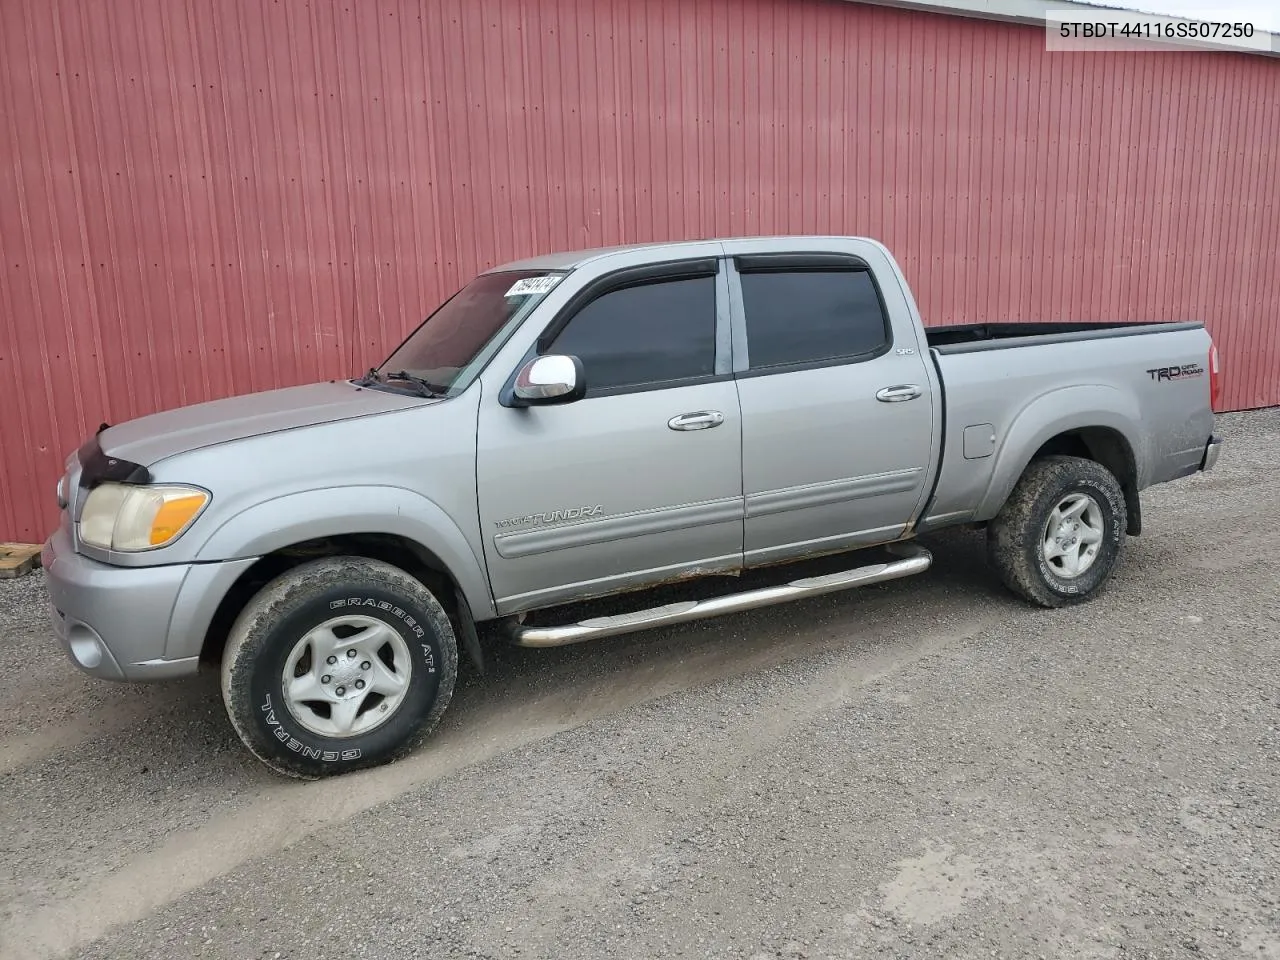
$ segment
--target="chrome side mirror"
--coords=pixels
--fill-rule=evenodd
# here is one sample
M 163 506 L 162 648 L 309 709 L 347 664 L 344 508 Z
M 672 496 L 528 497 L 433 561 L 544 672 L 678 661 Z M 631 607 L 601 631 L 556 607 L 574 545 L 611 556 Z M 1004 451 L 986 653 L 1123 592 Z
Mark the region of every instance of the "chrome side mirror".
M 575 356 L 557 355 L 544 355 L 530 360 L 519 372 L 514 383 L 513 394 L 518 405 L 541 405 L 570 402 L 580 399 L 585 395 L 586 383 L 581 360 Z

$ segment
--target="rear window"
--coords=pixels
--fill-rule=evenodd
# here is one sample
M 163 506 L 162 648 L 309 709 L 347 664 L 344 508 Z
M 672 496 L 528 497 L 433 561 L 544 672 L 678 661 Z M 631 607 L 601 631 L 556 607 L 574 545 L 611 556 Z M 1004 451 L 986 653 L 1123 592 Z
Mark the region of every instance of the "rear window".
M 745 272 L 740 275 L 744 305 L 749 363 L 751 369 L 863 358 L 876 354 L 889 342 L 887 318 L 869 271 L 861 269 L 810 270 Z

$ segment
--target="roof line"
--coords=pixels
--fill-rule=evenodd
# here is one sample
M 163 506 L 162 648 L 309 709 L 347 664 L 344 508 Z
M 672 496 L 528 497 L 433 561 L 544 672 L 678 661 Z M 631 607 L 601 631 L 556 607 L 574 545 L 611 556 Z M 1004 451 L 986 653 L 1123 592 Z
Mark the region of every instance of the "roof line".
M 1044 27 L 1048 11 L 1069 11 L 1087 14 L 1101 14 L 1104 10 L 1116 14 L 1127 13 L 1176 21 L 1186 19 L 1178 16 L 1100 4 L 1078 2 L 1074 0 L 848 0 L 856 2 L 901 9 Z M 1275 57 L 1280 57 L 1280 32 L 1257 31 L 1259 35 L 1270 36 L 1271 50 L 1231 48 L 1229 52 Z

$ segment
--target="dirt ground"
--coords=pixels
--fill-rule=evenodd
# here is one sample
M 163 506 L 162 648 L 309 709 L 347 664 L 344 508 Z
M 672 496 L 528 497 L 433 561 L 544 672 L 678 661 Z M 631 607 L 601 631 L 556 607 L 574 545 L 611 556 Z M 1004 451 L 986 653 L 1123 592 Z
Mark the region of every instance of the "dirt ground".
M 257 958 L 916 957 L 1240 957 L 1280 960 L 1280 588 L 1274 548 L 1280 505 L 1280 411 L 1220 417 L 1229 444 L 1216 472 L 1153 489 L 1144 496 L 1146 527 L 1103 597 L 1079 609 L 1041 612 L 1005 594 L 985 566 L 981 535 L 966 531 L 929 538 L 936 567 L 921 577 L 739 616 L 550 651 L 499 649 L 489 676 L 465 675 L 438 735 L 410 758 L 386 768 L 321 783 L 285 782 L 257 764 L 234 738 L 212 677 L 146 688 L 98 682 L 76 672 L 48 637 L 40 575 L 0 584 L 0 957 Z

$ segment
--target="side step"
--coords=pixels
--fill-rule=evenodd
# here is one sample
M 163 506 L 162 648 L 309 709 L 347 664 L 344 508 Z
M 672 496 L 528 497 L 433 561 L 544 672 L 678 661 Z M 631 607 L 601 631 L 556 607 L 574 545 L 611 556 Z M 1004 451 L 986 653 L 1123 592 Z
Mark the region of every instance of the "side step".
M 525 626 L 517 624 L 511 628 L 512 642 L 527 647 L 552 647 L 758 608 L 918 574 L 928 569 L 933 561 L 929 551 L 913 543 L 892 544 L 891 550 L 904 559 L 869 565 L 835 573 L 801 579 L 786 583 L 703 600 L 687 600 L 624 614 L 592 618 L 565 626 Z

